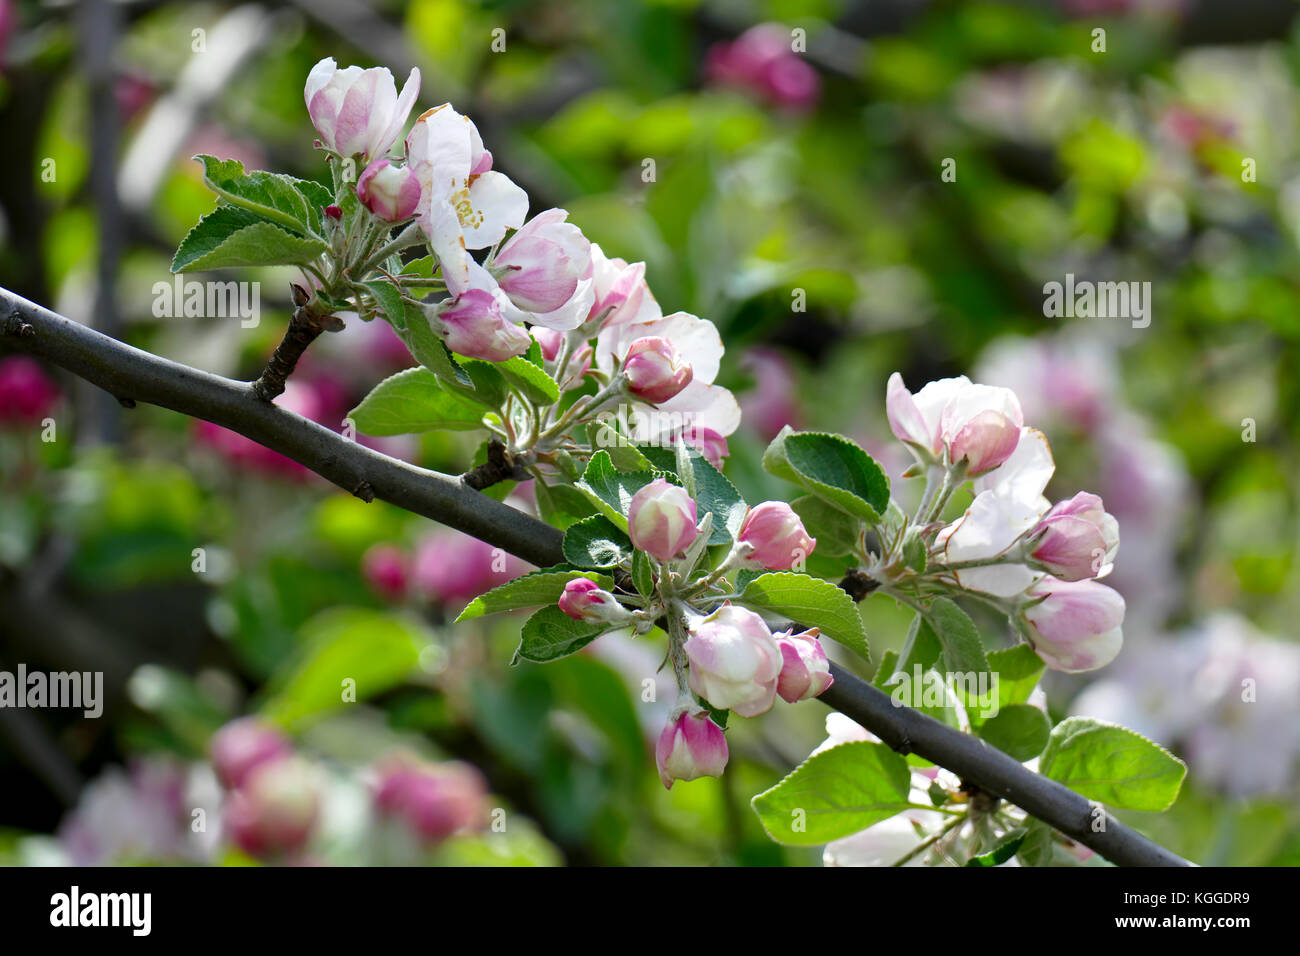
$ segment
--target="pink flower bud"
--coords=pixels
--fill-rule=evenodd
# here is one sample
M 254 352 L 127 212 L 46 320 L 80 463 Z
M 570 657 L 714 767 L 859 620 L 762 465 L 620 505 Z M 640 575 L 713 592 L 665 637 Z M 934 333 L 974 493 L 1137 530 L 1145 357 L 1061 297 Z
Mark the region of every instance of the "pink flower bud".
M 25 356 L 15 355 L 0 359 L 0 423 L 10 423 L 26 425 L 37 424 L 50 414 L 59 397 L 59 388 L 37 362 Z
M 1104 505 L 1098 496 L 1081 491 L 1068 501 L 1059 502 L 1048 512 L 1030 536 L 1033 546 L 1030 556 L 1036 566 L 1063 581 L 1077 581 L 1100 576 L 1109 572 L 1119 545 L 1119 529 L 1117 520 L 1104 510 Z
M 738 540 L 752 548 L 746 560 L 754 566 L 772 570 L 788 570 L 813 552 L 816 540 L 809 537 L 799 517 L 787 503 L 769 500 L 751 508 L 747 514 L 739 531 Z
M 554 362 L 566 337 L 565 333 L 542 326 L 534 326 L 529 330 L 538 343 L 544 360 L 548 362 Z
M 573 297 L 579 281 L 591 272 L 591 245 L 578 227 L 566 222 L 567 212 L 561 209 L 550 209 L 536 216 L 522 227 L 503 245 L 492 263 L 492 272 L 497 275 L 501 287 L 518 307 L 536 313 L 548 313 L 560 308 Z
M 728 759 L 728 750 L 722 729 L 705 715 L 694 715 L 684 712 L 674 719 L 670 719 L 659 736 L 656 747 L 656 761 L 660 778 L 666 788 L 671 789 L 674 780 L 690 781 L 706 776 L 718 777 L 723 773 Z
M 715 468 L 721 470 L 723 466 L 723 461 L 729 454 L 729 448 L 725 437 L 714 429 L 705 427 L 691 427 L 674 437 L 673 444 L 684 440 L 689 446 L 696 448 Z
M 792 630 L 774 636 L 783 658 L 783 665 L 778 679 L 777 692 L 786 702 L 792 703 L 818 696 L 833 684 L 828 657 L 818 638 L 819 631 L 816 627 L 795 635 Z
M 369 586 L 379 595 L 389 601 L 401 600 L 406 593 L 410 575 L 410 562 L 405 552 L 399 547 L 389 544 L 377 544 L 366 551 L 362 560 L 362 573 Z
M 1035 650 L 1050 668 L 1072 673 L 1094 670 L 1104 666 L 1116 657 L 1122 645 L 1122 626 L 1125 610 L 1124 598 L 1112 589 L 1094 581 L 1066 582 L 1047 577 L 1027 590 L 1028 598 L 1045 598 L 1039 603 L 1028 607 L 1022 612 Z
M 500 362 L 526 352 L 532 340 L 523 327 L 510 321 L 502 314 L 499 302 L 493 293 L 482 289 L 471 288 L 460 295 L 434 307 L 435 314 L 442 327 L 444 340 L 453 351 L 468 357 Z
M 214 770 L 223 786 L 233 789 L 242 786 L 253 771 L 264 764 L 290 755 L 293 749 L 291 741 L 280 730 L 256 717 L 249 716 L 227 723 L 213 736 L 209 748 Z
M 635 340 L 629 347 L 624 367 L 631 393 L 654 405 L 665 402 L 680 393 L 693 379 L 693 369 L 669 339 L 658 337 L 646 337 Z
M 699 534 L 696 525 L 696 504 L 683 489 L 660 478 L 641 488 L 632 498 L 629 508 L 629 535 L 634 546 L 665 563 L 682 555 Z
M 478 830 L 486 826 L 489 811 L 487 785 L 480 772 L 471 765 L 459 762 L 427 765 L 401 759 L 387 762 L 381 769 L 374 795 L 375 806 L 380 816 L 402 820 L 426 846 L 436 844 L 457 833 Z
M 299 757 L 285 757 L 258 767 L 237 790 L 231 791 L 224 812 L 225 825 L 232 841 L 247 854 L 261 858 L 274 858 L 295 853 L 305 846 L 313 831 L 319 812 L 319 797 L 313 769 Z
M 618 601 L 613 594 L 600 588 L 597 583 L 587 578 L 583 577 L 569 581 L 558 601 L 559 609 L 573 619 L 597 622 L 619 622 L 628 620 L 632 615 Z
M 956 463 L 966 461 L 967 475 L 973 478 L 982 475 L 1004 463 L 1014 452 L 1020 440 L 1021 428 L 1016 422 L 999 412 L 990 409 L 979 412 L 963 424 L 952 437 L 949 444 L 951 462 Z
M 324 214 L 329 218 L 336 221 L 342 220 L 342 209 L 337 205 L 332 204 L 324 207 Z
M 689 682 L 691 688 L 715 708 L 733 710 L 743 717 L 754 717 L 770 709 L 774 701 L 783 664 L 782 653 L 766 624 L 756 613 L 733 605 L 724 605 L 709 616 L 691 621 L 690 636 L 684 645 L 690 663 Z
M 316 63 L 307 78 L 304 95 L 309 114 L 324 146 L 344 158 L 360 154 L 366 160 L 382 158 L 398 137 L 419 92 L 421 72 L 413 68 L 399 96 L 391 72 L 385 68 L 363 69 L 354 65 L 340 71 L 332 57 Z
M 364 206 L 376 216 L 389 222 L 399 222 L 413 216 L 418 206 L 421 194 L 421 186 L 414 172 L 408 167 L 395 166 L 386 159 L 377 159 L 365 168 L 357 183 L 357 196 Z

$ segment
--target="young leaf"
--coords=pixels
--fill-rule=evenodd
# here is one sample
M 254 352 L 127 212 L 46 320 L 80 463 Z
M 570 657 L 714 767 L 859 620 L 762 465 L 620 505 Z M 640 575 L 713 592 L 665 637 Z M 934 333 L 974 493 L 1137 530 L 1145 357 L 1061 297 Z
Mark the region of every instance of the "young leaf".
M 816 554 L 826 556 L 840 556 L 852 554 L 856 550 L 861 523 L 817 496 L 809 494 L 797 498 L 790 502 L 790 506 L 800 518 L 808 534 L 816 540 Z
M 601 449 L 591 457 L 577 488 L 589 497 L 594 506 L 622 531 L 626 532 L 628 512 L 632 496 L 655 479 L 655 475 L 650 472 L 622 473 L 615 468 L 608 452 Z
M 538 479 L 534 484 L 534 493 L 542 520 L 563 530 L 578 521 L 594 514 L 594 508 L 585 495 L 572 486 L 565 484 L 546 485 Z
M 607 518 L 602 515 L 595 515 L 575 523 L 566 530 L 563 542 L 563 550 L 566 561 L 578 568 L 589 569 L 606 569 L 611 568 L 630 558 L 632 551 L 630 539 Z
M 713 528 L 709 541 L 710 545 L 730 544 L 739 531 L 748 510 L 748 505 L 733 484 L 694 448 L 675 444 L 672 448 L 641 446 L 641 450 L 655 467 L 679 477 L 678 448 L 682 448 L 680 455 L 683 462 L 689 461 L 695 489 L 694 495 L 697 505 L 697 517 L 701 520 L 706 512 L 713 513 Z
M 872 523 L 877 523 L 889 504 L 889 481 L 883 470 L 864 450 L 844 436 L 809 432 L 796 432 L 786 425 L 764 452 L 763 463 L 767 470 L 817 495 L 842 511 Z
M 905 642 L 898 655 L 898 671 L 910 675 L 918 664 L 923 672 L 935 666 L 944 651 L 933 629 L 922 614 L 918 614 L 914 618 Z
M 242 163 L 236 160 L 220 160 L 205 153 L 192 157 L 204 165 L 204 182 L 223 200 L 292 231 L 307 235 L 319 234 L 323 206 L 333 201 L 323 186 L 283 175 L 262 171 L 245 172 Z
M 422 310 L 414 304 L 403 301 L 404 314 L 403 325 L 399 326 L 390 315 L 386 317 L 418 363 L 434 372 L 447 386 L 463 397 L 480 402 L 487 407 L 497 407 L 501 403 L 483 399 L 475 390 L 475 383 L 469 374 L 456 362 L 443 342 L 433 331 Z M 393 287 L 385 282 L 376 282 L 375 285 Z
M 992 651 L 987 654 L 990 671 L 997 675 L 999 708 L 1022 703 L 1028 700 L 1045 669 L 1045 664 L 1029 644 L 1023 643 L 1007 649 Z
M 555 604 L 564 591 L 567 582 L 580 577 L 586 577 L 596 581 L 603 587 L 611 587 L 612 581 L 606 576 L 590 572 L 582 572 L 561 567 L 561 569 L 546 569 L 522 575 L 473 599 L 456 619 L 456 623 L 486 615 L 527 607 Z
M 933 629 L 943 649 L 943 665 L 947 671 L 966 674 L 987 672 L 989 667 L 978 631 L 969 616 L 949 598 L 935 598 L 924 613 L 927 621 Z
M 907 808 L 910 788 L 910 772 L 905 759 L 883 744 L 851 741 L 812 756 L 775 786 L 753 798 L 752 805 L 770 836 L 779 843 L 803 846 L 822 844 L 860 831 Z
M 786 616 L 805 627 L 817 626 L 822 633 L 865 657 L 869 657 L 868 641 L 858 607 L 846 593 L 830 582 L 793 572 L 775 572 L 761 575 L 748 584 L 736 602 L 753 609 Z
M 999 710 L 997 714 L 984 721 L 977 729 L 978 736 L 1022 763 L 1040 754 L 1048 741 L 1050 730 L 1050 723 L 1046 715 L 1036 707 L 1026 704 L 1014 704 Z
M 422 432 L 437 428 L 459 430 L 475 429 L 482 426 L 483 409 L 476 404 L 457 397 L 444 389 L 435 375 L 426 368 L 412 368 L 398 373 L 379 383 L 349 415 L 359 431 L 369 435 L 380 436 Z
M 498 363 L 497 367 L 514 388 L 535 405 L 549 405 L 558 401 L 560 394 L 557 383 L 542 369 L 523 357 L 515 356 L 502 363 Z
M 180 243 L 171 265 L 172 273 L 211 269 L 271 265 L 297 265 L 311 263 L 327 249 L 325 242 L 296 235 L 247 211 L 226 206 L 220 207 L 201 218 Z
M 1053 860 L 1055 843 L 1051 826 L 1031 817 L 1027 822 L 1023 839 L 1017 851 L 1017 857 L 1024 866 L 1049 866 Z
M 1090 798 L 1118 808 L 1149 811 L 1164 811 L 1176 800 L 1187 769 L 1183 762 L 1155 743 L 1127 728 L 1086 717 L 1069 717 L 1054 728 L 1040 760 L 1040 773 Z
M 886 683 L 896 670 L 899 659 L 898 651 L 888 650 L 882 654 L 880 663 L 871 683 L 878 688 L 884 688 Z
M 994 867 L 1005 863 L 1015 856 L 1025 840 L 1025 831 L 1020 829 L 1010 832 L 990 850 L 967 861 L 966 867 Z
M 650 596 L 654 591 L 654 571 L 651 558 L 644 552 L 635 550 L 632 561 L 632 576 L 634 585 L 638 593 L 644 596 Z
M 610 629 L 609 623 L 599 622 L 575 621 L 553 604 L 537 611 L 525 622 L 521 631 L 521 641 L 515 657 L 538 663 L 546 663 L 574 653 Z
M 608 453 L 615 467 L 620 471 L 628 472 L 651 471 L 655 468 L 647 457 L 634 445 L 629 442 L 606 422 L 597 420 L 589 423 L 587 427 L 588 439 L 593 452 L 603 450 Z

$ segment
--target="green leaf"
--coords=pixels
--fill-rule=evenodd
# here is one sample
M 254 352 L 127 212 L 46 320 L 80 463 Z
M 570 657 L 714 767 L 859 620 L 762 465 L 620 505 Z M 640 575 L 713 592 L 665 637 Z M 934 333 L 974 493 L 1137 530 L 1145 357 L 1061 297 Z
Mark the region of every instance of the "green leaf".
M 882 654 L 880 664 L 872 680 L 872 685 L 882 689 L 886 687 L 886 683 L 895 671 L 899 658 L 898 652 L 889 649 Z
M 882 743 L 852 742 L 837 746 L 812 756 L 771 789 L 755 796 L 751 802 L 768 834 L 779 843 L 807 846 L 822 844 L 855 833 L 884 820 L 907 808 L 911 774 L 905 759 Z
M 376 301 L 388 322 L 399 335 L 407 330 L 409 324 L 407 316 L 407 303 L 398 287 L 386 279 L 379 279 L 360 283 Z
M 1051 727 L 1047 716 L 1038 708 L 1028 704 L 1014 704 L 999 710 L 997 714 L 984 721 L 978 728 L 977 734 L 990 744 L 1020 762 L 1025 762 L 1040 754 L 1047 743 Z
M 869 657 L 868 641 L 858 607 L 846 593 L 830 582 L 793 572 L 775 572 L 761 575 L 747 585 L 736 602 L 755 609 L 785 616 L 804 626 L 817 626 L 823 634 L 864 656 Z
M 594 508 L 586 496 L 575 488 L 566 484 L 547 485 L 539 480 L 534 480 L 534 493 L 542 520 L 563 530 L 581 519 L 594 515 Z
M 652 471 L 654 467 L 641 451 L 607 423 L 599 420 L 588 423 L 587 428 L 588 439 L 593 453 L 600 450 L 606 451 L 617 470 L 625 472 Z
M 432 329 L 422 310 L 417 306 L 403 300 L 404 317 L 400 326 L 386 311 L 385 316 L 418 363 L 434 372 L 445 384 L 464 397 L 482 403 L 486 407 L 499 407 L 500 401 L 492 403 L 490 394 L 486 400 L 475 391 L 475 383 L 468 372 L 456 362 L 443 342 Z M 375 285 L 392 287 L 385 282 L 376 282 Z
M 515 657 L 539 663 L 546 663 L 571 654 L 585 646 L 610 629 L 609 623 L 599 622 L 575 621 L 553 604 L 536 611 L 525 623 L 521 631 L 521 641 Z
M 970 867 L 994 867 L 1005 863 L 1015 856 L 1025 840 L 1026 834 L 1024 830 L 1018 830 L 1010 832 L 994 847 L 985 853 L 971 858 L 964 866 Z
M 861 523 L 817 496 L 811 494 L 798 497 L 790 502 L 790 506 L 800 518 L 808 534 L 816 540 L 815 553 L 824 556 L 840 556 L 852 554 L 856 551 Z
M 515 356 L 502 363 L 497 363 L 497 367 L 514 388 L 535 405 L 549 405 L 558 401 L 560 394 L 557 383 L 541 368 L 521 356 Z
M 590 578 L 606 588 L 612 586 L 612 580 L 603 575 L 567 569 L 546 569 L 526 574 L 505 583 L 473 599 L 453 622 L 458 623 L 485 615 L 523 608 L 554 604 L 558 601 L 569 581 L 582 577 Z
M 910 675 L 918 664 L 924 672 L 936 665 L 943 652 L 943 648 L 933 629 L 922 614 L 918 614 L 914 618 L 905 642 L 899 653 L 898 671 Z
M 323 207 L 333 201 L 323 186 L 283 175 L 262 171 L 245 172 L 242 163 L 236 160 L 220 160 L 205 153 L 192 157 L 204 166 L 204 182 L 223 200 L 292 231 L 307 235 L 319 234 Z
M 923 573 L 926 568 L 927 548 L 924 540 L 920 534 L 913 530 L 904 540 L 902 554 L 905 565 L 918 574 Z
M 990 671 L 998 676 L 998 696 L 999 708 L 1022 703 L 1028 700 L 1045 670 L 1045 664 L 1029 644 L 1023 643 L 1011 648 L 989 652 L 987 656 Z
M 384 436 L 428 431 L 433 429 L 470 430 L 482 427 L 483 409 L 475 403 L 467 401 L 445 390 L 434 373 L 425 368 L 411 368 L 398 373 L 379 383 L 349 415 L 359 431 L 369 435 Z
M 632 576 L 634 585 L 639 594 L 646 596 L 651 595 L 655 590 L 654 571 L 651 558 L 645 552 L 634 551 L 632 561 Z
M 586 569 L 609 569 L 631 558 L 632 548 L 630 539 L 607 518 L 602 515 L 596 515 L 573 524 L 566 530 L 563 542 L 563 550 L 566 561 L 576 567 Z
M 709 545 L 730 544 L 739 531 L 748 510 L 748 505 L 733 484 L 715 468 L 696 449 L 678 444 L 670 448 L 640 446 L 643 453 L 655 466 L 678 477 L 678 448 L 685 449 L 680 453 L 691 464 L 691 477 L 695 487 L 694 498 L 697 504 L 697 518 L 702 520 L 705 513 L 713 513 L 713 522 Z M 689 487 L 685 481 L 679 480 L 683 487 Z
M 581 480 L 576 487 L 588 497 L 596 508 L 616 525 L 620 531 L 626 532 L 628 525 L 628 511 L 632 497 L 641 489 L 655 480 L 655 475 L 651 472 L 622 473 L 615 468 L 608 452 L 602 450 L 595 453 L 588 463 Z
M 883 470 L 862 448 L 844 436 L 809 432 L 795 432 L 787 425 L 771 442 L 764 454 L 763 463 L 767 470 L 822 498 L 840 510 L 874 524 L 886 510 L 890 500 L 888 479 Z
M 1187 769 L 1183 762 L 1155 743 L 1127 728 L 1086 717 L 1069 717 L 1054 728 L 1040 761 L 1040 773 L 1089 798 L 1118 808 L 1149 811 L 1164 811 L 1176 800 Z
M 243 210 L 230 207 L 220 207 L 201 218 L 180 243 L 171 265 L 172 273 L 221 268 L 308 264 L 326 251 L 327 245 L 318 239 L 299 236 Z
M 490 408 L 499 410 L 503 407 L 508 391 L 507 380 L 497 364 L 486 361 L 453 356 L 454 360 L 468 376 L 472 383 L 474 392 L 478 400 Z
M 988 672 L 989 667 L 978 631 L 969 616 L 950 599 L 941 597 L 933 600 L 924 614 L 943 648 L 943 668 L 950 672 L 968 674 Z
M 326 713 L 345 706 L 344 690 L 352 688 L 358 701 L 378 695 L 402 683 L 418 666 L 419 654 L 431 638 L 419 623 L 391 613 L 357 608 L 336 608 L 319 613 L 301 627 L 299 649 L 285 668 L 270 682 L 271 694 L 260 710 L 269 719 L 289 729 L 297 728 Z
M 1053 831 L 1050 826 L 1034 818 L 1030 818 L 1027 822 L 1023 839 L 1018 849 L 1017 856 L 1021 863 L 1028 866 L 1049 866 L 1054 858 L 1054 846 Z

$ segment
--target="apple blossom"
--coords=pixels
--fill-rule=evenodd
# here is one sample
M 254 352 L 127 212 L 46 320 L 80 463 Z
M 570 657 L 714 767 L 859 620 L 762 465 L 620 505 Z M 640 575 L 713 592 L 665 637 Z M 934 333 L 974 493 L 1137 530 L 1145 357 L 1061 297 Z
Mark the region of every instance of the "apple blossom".
M 759 614 L 727 603 L 706 617 L 692 619 L 684 648 L 690 663 L 689 686 L 715 708 L 732 710 L 744 717 L 754 717 L 770 709 L 774 701 L 784 659 L 773 635 Z
M 635 340 L 629 347 L 624 361 L 624 371 L 632 394 L 654 404 L 660 404 L 680 393 L 691 381 L 694 371 L 669 339 L 658 337 L 646 337 Z
M 1074 581 L 1103 576 L 1111 569 L 1119 543 L 1118 521 L 1106 511 L 1099 496 L 1082 491 L 1068 501 L 1059 502 L 1051 508 L 1031 534 L 1032 549 L 1030 555 L 1032 563 L 1061 580 Z
M 728 750 L 722 729 L 704 714 L 697 715 L 684 712 L 668 721 L 661 732 L 656 745 L 656 761 L 660 779 L 666 788 L 671 789 L 675 780 L 691 781 L 705 776 L 717 777 L 723 773 L 728 760 Z
M 382 158 L 397 138 L 418 95 L 421 79 L 419 69 L 412 69 L 399 97 L 391 72 L 386 68 L 377 67 L 368 69 L 352 66 L 339 70 L 334 58 L 321 59 L 309 73 L 305 87 L 305 99 L 309 114 L 324 146 L 343 157 L 359 155 L 368 160 Z
M 232 841 L 246 853 L 259 857 L 277 857 L 298 852 L 305 846 L 316 824 L 319 813 L 319 795 L 314 770 L 299 757 L 285 757 L 259 766 L 238 789 L 232 791 L 224 809 L 224 823 Z
M 591 245 L 578 227 L 566 221 L 568 213 L 561 209 L 551 209 L 539 214 L 525 224 L 506 241 L 492 261 L 492 270 L 501 287 L 516 305 L 527 311 L 539 313 L 553 312 L 569 302 L 577 289 L 579 281 L 591 274 Z
M 889 424 L 896 437 L 911 447 L 927 463 L 934 463 L 946 450 L 949 463 L 965 463 L 967 476 L 975 477 L 993 470 L 1009 458 L 1018 444 L 1024 417 L 1018 400 L 1009 389 L 971 383 L 965 376 L 930 382 L 914 395 L 907 390 L 899 373 L 894 372 L 888 381 L 886 403 Z
M 459 295 L 471 287 L 471 267 L 474 263 L 467 250 L 486 248 L 502 240 L 509 229 L 522 227 L 529 203 L 525 192 L 502 173 L 492 170 L 492 154 L 485 150 L 475 124 L 446 103 L 423 113 L 416 121 L 406 140 L 408 166 L 414 171 L 422 188 L 417 218 L 433 252 L 440 263 L 445 282 L 452 295 Z
M 636 548 L 651 555 L 661 562 L 667 562 L 682 555 L 695 539 L 698 533 L 696 526 L 696 504 L 684 490 L 659 477 L 637 491 L 631 500 L 628 513 L 629 537 Z
M 405 552 L 394 545 L 381 543 L 373 546 L 366 551 L 362 559 L 362 575 L 373 590 L 382 597 L 388 600 L 401 600 L 406 594 L 410 575 L 409 560 Z
M 561 611 L 575 620 L 616 623 L 629 620 L 632 616 L 618 601 L 613 594 L 600 588 L 598 584 L 588 578 L 580 577 L 568 582 L 557 603 Z
M 458 762 L 428 765 L 404 759 L 389 760 L 381 766 L 374 792 L 375 808 L 381 816 L 399 819 L 426 845 L 434 845 L 459 832 L 481 829 L 486 826 L 488 814 L 487 785 L 480 772 L 470 764 Z
M 478 288 L 468 288 L 459 295 L 427 308 L 432 324 L 441 331 L 444 341 L 453 351 L 468 357 L 500 362 L 526 352 L 532 341 L 525 327 L 511 321 L 503 312 L 501 294 Z
M 0 423 L 33 424 L 41 422 L 52 410 L 59 397 L 59 388 L 37 362 L 23 355 L 11 355 L 0 359 Z
M 418 180 L 411 168 L 396 166 L 386 159 L 378 159 L 368 165 L 359 178 L 357 184 L 357 196 L 365 207 L 376 216 L 390 222 L 399 222 L 412 216 L 419 203 L 421 188 Z
M 214 771 L 222 785 L 228 788 L 239 788 L 259 766 L 283 758 L 292 753 L 293 747 L 288 737 L 277 728 L 259 718 L 250 716 L 238 719 L 224 725 L 213 737 L 209 746 Z
M 783 658 L 783 665 L 778 679 L 777 692 L 786 702 L 793 703 L 818 696 L 832 685 L 833 681 L 829 667 L 829 661 L 819 639 L 819 629 L 813 628 L 797 634 L 792 629 L 774 636 Z
M 1051 668 L 1071 673 L 1094 670 L 1104 666 L 1114 659 L 1122 646 L 1122 626 L 1125 609 L 1124 599 L 1118 592 L 1095 581 L 1064 582 L 1048 577 L 1031 587 L 1025 594 L 1030 600 L 1043 599 L 1024 608 L 1020 615 L 1036 652 Z
M 769 570 L 789 570 L 813 552 L 817 541 L 808 535 L 800 518 L 787 503 L 778 501 L 766 501 L 748 510 L 736 540 L 749 548 L 744 556 L 747 564 Z
M 723 466 L 723 460 L 730 454 L 726 438 L 713 429 L 700 427 L 688 427 L 673 437 L 673 444 L 683 441 L 696 449 L 716 468 L 721 470 Z

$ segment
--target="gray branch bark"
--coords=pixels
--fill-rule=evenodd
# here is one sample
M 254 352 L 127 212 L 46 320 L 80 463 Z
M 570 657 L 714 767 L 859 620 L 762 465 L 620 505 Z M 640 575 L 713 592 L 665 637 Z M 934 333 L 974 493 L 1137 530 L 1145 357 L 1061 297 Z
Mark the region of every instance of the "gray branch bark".
M 562 531 L 479 493 L 459 478 L 416 467 L 380 454 L 289 411 L 258 399 L 249 383 L 232 380 L 185 366 L 133 348 L 0 288 L 0 341 L 65 369 L 112 393 L 121 403 L 144 402 L 200 418 L 235 431 L 302 464 L 347 491 L 369 501 L 376 497 L 474 536 L 541 567 L 562 562 Z M 819 699 L 858 722 L 896 750 L 915 753 L 959 775 L 963 780 L 1016 805 L 1120 866 L 1183 866 L 1191 864 L 1108 815 L 1098 817 L 1092 803 L 1081 795 L 1028 769 L 978 738 L 952 729 L 909 707 L 894 707 L 890 697 L 842 668 L 834 667 L 835 684 Z

